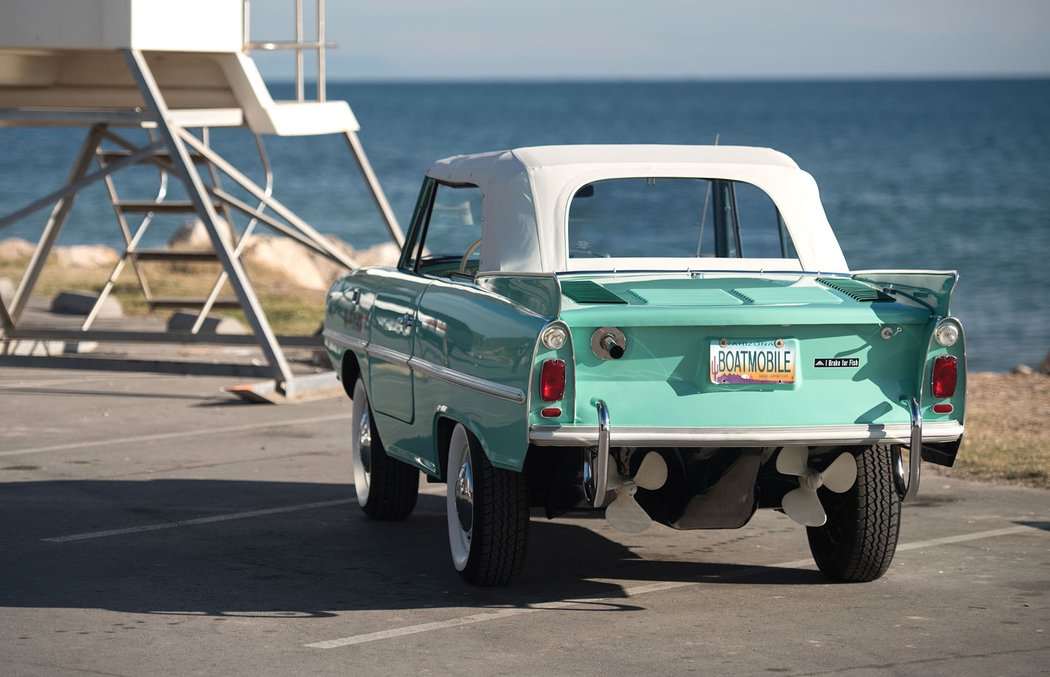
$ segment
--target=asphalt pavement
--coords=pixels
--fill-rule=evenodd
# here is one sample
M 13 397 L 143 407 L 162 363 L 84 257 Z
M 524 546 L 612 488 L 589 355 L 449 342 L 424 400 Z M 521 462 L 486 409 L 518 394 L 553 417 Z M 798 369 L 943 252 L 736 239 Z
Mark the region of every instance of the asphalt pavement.
M 1050 492 L 965 481 L 926 473 L 918 502 L 905 507 L 900 545 L 889 574 L 871 584 L 833 584 L 818 574 L 810 558 L 804 530 L 779 513 L 763 511 L 740 530 L 679 532 L 657 525 L 641 536 L 616 533 L 597 515 L 580 514 L 551 521 L 534 514 L 525 571 L 515 586 L 497 589 L 475 589 L 461 582 L 448 559 L 442 485 L 424 483 L 416 512 L 402 524 L 370 522 L 354 503 L 348 448 L 350 405 L 346 398 L 277 406 L 245 404 L 220 390 L 231 378 L 2 367 L 0 371 L 0 675 L 103 675 L 516 674 L 1032 675 L 1050 672 Z

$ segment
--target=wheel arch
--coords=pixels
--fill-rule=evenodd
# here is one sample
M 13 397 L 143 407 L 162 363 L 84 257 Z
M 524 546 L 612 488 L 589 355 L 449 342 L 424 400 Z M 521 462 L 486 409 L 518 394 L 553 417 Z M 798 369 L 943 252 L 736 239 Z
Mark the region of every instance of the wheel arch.
M 446 475 L 448 460 L 450 442 L 455 426 L 461 422 L 445 415 L 439 415 L 435 417 L 434 430 L 434 438 L 438 460 L 438 477 L 440 480 L 447 481 Z M 465 424 L 463 426 L 470 430 L 469 426 Z
M 521 457 L 520 462 L 509 462 L 505 459 L 495 455 L 491 452 L 493 445 L 498 444 L 498 440 L 490 434 L 486 434 L 486 429 L 482 426 L 473 423 L 471 417 L 463 415 L 448 409 L 435 413 L 433 432 L 433 437 L 436 447 L 440 479 L 445 480 L 445 470 L 448 460 L 449 443 L 456 424 L 462 424 L 467 431 L 478 441 L 487 459 L 495 467 L 516 472 L 524 472 L 527 459 L 527 452 Z
M 352 399 L 353 395 L 354 385 L 361 374 L 361 367 L 357 357 L 353 351 L 348 349 L 342 354 L 340 377 L 345 392 Z

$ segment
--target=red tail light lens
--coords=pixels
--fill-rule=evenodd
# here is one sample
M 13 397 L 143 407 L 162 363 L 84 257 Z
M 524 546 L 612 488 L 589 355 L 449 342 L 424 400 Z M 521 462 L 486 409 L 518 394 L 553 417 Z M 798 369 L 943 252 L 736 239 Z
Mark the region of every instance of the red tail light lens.
M 543 362 L 541 370 L 540 389 L 541 398 L 546 401 L 554 402 L 563 398 L 565 390 L 565 361 L 560 359 L 549 359 Z
M 948 398 L 953 396 L 956 390 L 958 375 L 957 358 L 950 356 L 942 356 L 937 358 L 934 363 L 932 375 L 932 393 L 935 398 Z

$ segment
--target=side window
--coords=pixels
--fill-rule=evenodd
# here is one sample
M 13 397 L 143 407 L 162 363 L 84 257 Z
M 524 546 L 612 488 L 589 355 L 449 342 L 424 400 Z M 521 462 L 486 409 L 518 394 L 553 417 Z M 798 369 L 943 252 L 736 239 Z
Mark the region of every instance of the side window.
M 417 265 L 418 272 L 431 275 L 447 276 L 460 270 L 460 266 L 466 256 L 467 272 L 476 272 L 479 247 L 474 245 L 481 239 L 482 225 L 482 192 L 478 187 L 467 185 L 457 186 L 446 184 L 437 184 L 435 190 L 422 237 L 422 248 Z

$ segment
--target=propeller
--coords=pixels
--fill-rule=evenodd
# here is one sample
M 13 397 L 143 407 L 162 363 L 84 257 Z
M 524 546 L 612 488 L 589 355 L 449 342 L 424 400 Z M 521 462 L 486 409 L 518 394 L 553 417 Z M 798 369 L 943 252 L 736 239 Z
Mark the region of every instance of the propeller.
M 808 527 L 816 527 L 824 525 L 828 519 L 816 491 L 823 486 L 836 493 L 846 493 L 854 484 L 857 477 L 857 466 L 855 457 L 848 452 L 840 455 L 822 472 L 816 471 L 808 466 L 808 447 L 786 447 L 781 450 L 776 462 L 776 468 L 781 474 L 798 476 L 800 486 L 786 494 L 782 500 L 782 509 L 793 520 Z
M 667 464 L 659 453 L 649 452 L 643 459 L 638 470 L 633 478 L 610 478 L 610 488 L 615 491 L 616 496 L 606 509 L 605 515 L 609 525 L 616 530 L 628 533 L 642 533 L 651 526 L 652 520 L 635 498 L 638 488 L 657 490 L 665 484 L 668 476 Z

